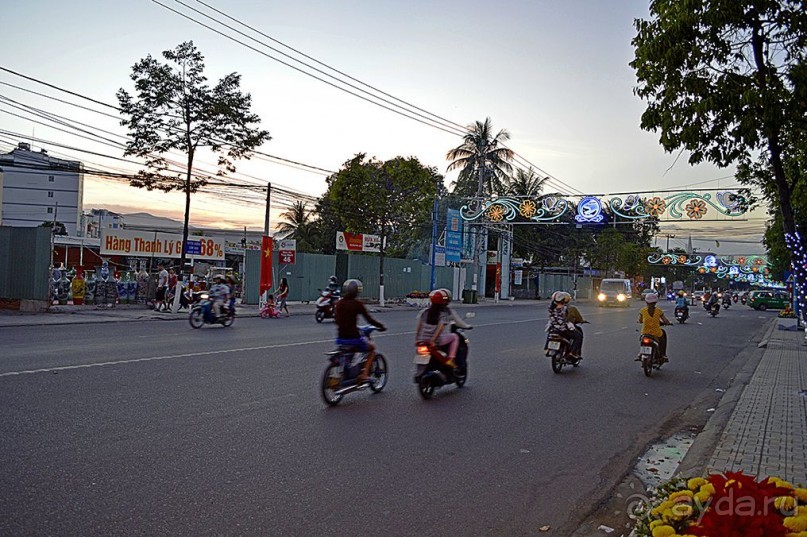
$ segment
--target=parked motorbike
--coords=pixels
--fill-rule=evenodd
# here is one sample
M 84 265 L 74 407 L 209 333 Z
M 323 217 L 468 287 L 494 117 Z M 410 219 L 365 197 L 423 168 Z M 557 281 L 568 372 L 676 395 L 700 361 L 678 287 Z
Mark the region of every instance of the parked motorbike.
M 569 366 L 578 367 L 582 358 L 575 358 L 570 355 L 571 347 L 571 340 L 564 337 L 560 334 L 556 332 L 549 332 L 546 347 L 546 356 L 551 358 L 551 365 L 553 372 L 557 374 L 561 373 L 564 366 Z
M 318 323 L 321 323 L 324 319 L 333 318 L 334 310 L 334 306 L 339 297 L 333 292 L 327 289 L 325 290 L 319 289 L 320 293 L 320 297 L 315 302 L 317 309 L 315 313 L 315 318 Z
M 414 360 L 416 367 L 414 381 L 422 398 L 428 400 L 433 396 L 435 390 L 442 386 L 454 383 L 460 388 L 466 383 L 468 374 L 468 361 L 469 341 L 462 331 L 470 328 L 463 329 L 451 323 L 450 331 L 459 335 L 459 344 L 455 361 L 456 368 L 444 363 L 448 345 L 440 346 L 434 346 L 427 342 L 418 342 L 416 346 L 416 354 Z
M 358 376 L 363 370 L 367 362 L 367 353 L 359 352 L 356 347 L 340 345 L 336 349 L 327 353 L 328 363 L 322 378 L 321 391 L 324 401 L 330 406 L 336 406 L 346 394 L 368 388 L 375 393 L 382 391 L 387 382 L 387 363 L 383 355 L 377 351 L 373 359 L 368 378 L 362 382 L 358 382 Z M 378 329 L 373 326 L 359 326 L 359 332 L 371 340 L 371 333 Z M 359 354 L 358 361 L 355 354 Z
M 204 293 L 200 295 L 200 301 L 192 306 L 189 315 L 189 322 L 191 326 L 196 329 L 200 328 L 205 324 L 220 324 L 225 327 L 229 327 L 233 324 L 235 315 L 235 309 L 223 305 L 220 316 L 216 316 L 213 310 L 213 303 L 208 294 Z
M 688 317 L 688 309 L 681 307 L 676 307 L 674 313 L 677 320 L 680 324 L 684 324 Z
M 664 362 L 661 357 L 658 340 L 654 336 L 646 334 L 642 334 L 640 340 L 640 347 L 639 360 L 645 375 L 651 377 L 653 369 L 659 370 Z

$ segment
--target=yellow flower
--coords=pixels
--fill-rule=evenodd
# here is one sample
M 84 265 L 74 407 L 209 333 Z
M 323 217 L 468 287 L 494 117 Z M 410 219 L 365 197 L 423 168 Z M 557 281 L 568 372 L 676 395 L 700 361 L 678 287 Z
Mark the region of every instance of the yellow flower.
M 789 530 L 796 532 L 802 532 L 807 531 L 807 516 L 796 516 L 794 517 L 786 517 L 783 522 L 783 525 Z
M 663 522 L 664 521 L 656 519 L 658 520 L 653 520 L 649 525 L 649 529 L 651 529 L 651 530 L 658 526 L 663 525 Z
M 700 492 L 705 492 L 710 495 L 714 495 L 716 491 L 713 484 L 709 483 L 708 483 L 700 487 Z
M 787 532 L 786 537 L 807 537 L 807 531 L 804 531 L 800 532 L 794 532 L 788 533 Z
M 668 500 L 675 502 L 687 501 L 693 497 L 694 493 L 690 490 L 684 490 L 671 493 Z
M 795 495 L 801 503 L 802 502 L 803 502 L 807 503 L 807 488 L 799 488 L 795 489 Z
M 528 218 L 534 216 L 537 211 L 537 206 L 533 200 L 528 199 L 521 202 L 519 210 L 521 215 Z
M 674 528 L 668 525 L 662 525 L 658 526 L 652 530 L 652 537 L 669 537 L 673 536 L 677 533 Z
M 687 487 L 692 491 L 696 491 L 702 486 L 708 483 L 708 481 L 701 477 L 696 477 L 688 480 L 687 483 Z M 682 263 L 686 261 L 686 258 L 684 258 L 684 261 L 681 261 Z M 685 256 L 679 256 L 683 258 Z
M 781 496 L 775 498 L 774 502 L 774 506 L 780 511 L 784 511 L 791 512 L 795 510 L 796 504 L 796 499 L 790 496 Z
M 794 486 L 790 483 L 786 481 L 779 478 L 773 477 L 772 477 L 768 479 L 768 483 L 772 483 L 779 487 L 790 489 L 794 489 Z
M 499 222 L 503 220 L 505 215 L 505 209 L 502 205 L 494 204 L 490 206 L 487 212 L 487 215 L 490 220 L 494 222 Z
M 673 514 L 680 519 L 683 519 L 691 516 L 694 512 L 694 508 L 690 504 L 686 503 L 682 503 L 673 507 L 672 510 Z

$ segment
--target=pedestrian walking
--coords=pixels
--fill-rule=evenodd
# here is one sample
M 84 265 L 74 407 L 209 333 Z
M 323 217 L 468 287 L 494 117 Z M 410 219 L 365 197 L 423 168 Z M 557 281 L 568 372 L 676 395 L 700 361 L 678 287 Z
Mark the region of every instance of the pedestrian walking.
M 155 298 L 156 300 L 156 311 L 162 311 L 163 308 L 167 309 L 166 301 L 169 277 L 169 272 L 165 269 L 163 264 L 158 264 L 158 272 L 156 294 Z
M 277 290 L 275 291 L 277 303 L 277 311 L 280 312 L 285 311 L 287 317 L 291 316 L 290 315 L 287 305 L 287 299 L 289 292 L 289 288 L 288 283 L 286 277 L 280 279 L 281 280 Z

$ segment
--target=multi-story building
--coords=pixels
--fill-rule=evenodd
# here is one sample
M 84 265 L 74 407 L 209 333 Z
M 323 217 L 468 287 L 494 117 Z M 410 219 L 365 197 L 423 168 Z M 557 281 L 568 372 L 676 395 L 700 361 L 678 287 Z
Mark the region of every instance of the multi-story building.
M 98 209 L 94 208 L 83 215 L 84 219 L 84 223 L 83 227 L 85 237 L 96 238 L 100 238 L 103 230 L 115 230 L 123 228 L 123 216 L 105 209 Z
M 36 227 L 46 222 L 59 222 L 64 224 L 67 234 L 74 236 L 82 234 L 83 174 L 82 162 L 59 159 L 49 156 L 45 150 L 32 151 L 29 143 L 20 142 L 17 148 L 0 156 L 0 224 L 15 227 Z

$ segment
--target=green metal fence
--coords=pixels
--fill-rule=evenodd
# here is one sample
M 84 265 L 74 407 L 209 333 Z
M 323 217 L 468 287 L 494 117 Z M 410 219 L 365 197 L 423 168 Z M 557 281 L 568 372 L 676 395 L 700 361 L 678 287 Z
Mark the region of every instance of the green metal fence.
M 0 226 L 0 298 L 14 300 L 36 300 L 47 301 L 49 297 L 50 228 L 39 227 L 23 228 Z

